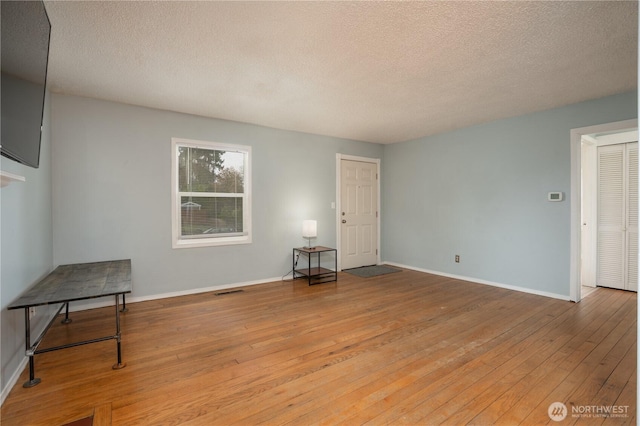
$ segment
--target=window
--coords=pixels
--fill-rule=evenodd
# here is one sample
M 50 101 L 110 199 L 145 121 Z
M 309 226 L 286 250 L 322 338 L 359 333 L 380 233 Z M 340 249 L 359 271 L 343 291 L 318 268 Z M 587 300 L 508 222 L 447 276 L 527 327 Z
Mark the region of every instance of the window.
M 191 247 L 251 243 L 250 162 L 251 147 L 172 138 L 172 234 L 173 248 Z

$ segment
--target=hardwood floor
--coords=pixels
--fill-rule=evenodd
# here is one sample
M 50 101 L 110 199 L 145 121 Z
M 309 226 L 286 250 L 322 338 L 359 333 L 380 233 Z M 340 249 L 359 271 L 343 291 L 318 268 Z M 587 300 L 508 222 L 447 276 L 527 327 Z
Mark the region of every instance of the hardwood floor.
M 563 423 L 636 424 L 637 294 L 603 288 L 578 304 L 406 270 L 399 273 L 364 279 L 340 272 L 338 282 L 309 287 L 304 280 L 272 283 L 243 288 L 241 292 L 218 295 L 210 293 L 129 304 L 129 312 L 122 314 L 124 370 L 111 370 L 115 360 L 115 342 L 109 341 L 36 356 L 36 374 L 43 382 L 30 390 L 20 386 L 27 377 L 26 370 L 2 407 L 1 425 L 60 425 L 95 414 L 94 424 L 134 425 L 373 424 L 555 424 L 547 414 L 551 402 L 565 403 L 569 414 Z M 50 346 L 82 336 L 113 333 L 112 307 L 72 314 L 72 325 L 55 324 L 42 346 Z M 618 418 L 587 417 L 583 410 L 596 406 L 628 407 Z M 572 410 L 582 410 L 582 418 L 572 417 Z

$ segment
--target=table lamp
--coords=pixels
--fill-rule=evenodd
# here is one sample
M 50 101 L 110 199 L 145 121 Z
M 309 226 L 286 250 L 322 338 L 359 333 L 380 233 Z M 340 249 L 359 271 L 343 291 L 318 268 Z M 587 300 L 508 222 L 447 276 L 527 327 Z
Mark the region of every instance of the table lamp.
M 315 248 L 311 246 L 311 239 L 317 237 L 317 220 L 303 220 L 303 228 L 302 233 L 304 238 L 308 239 L 308 247 L 304 248 Z

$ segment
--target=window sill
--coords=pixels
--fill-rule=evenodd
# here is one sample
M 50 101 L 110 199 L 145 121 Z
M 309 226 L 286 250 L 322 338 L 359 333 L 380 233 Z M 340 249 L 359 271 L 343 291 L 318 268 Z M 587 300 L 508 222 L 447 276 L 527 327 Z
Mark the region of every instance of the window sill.
M 206 239 L 184 240 L 173 241 L 173 249 L 207 247 L 226 246 L 242 244 L 249 244 L 252 242 L 250 236 L 245 236 L 241 237 L 216 238 Z

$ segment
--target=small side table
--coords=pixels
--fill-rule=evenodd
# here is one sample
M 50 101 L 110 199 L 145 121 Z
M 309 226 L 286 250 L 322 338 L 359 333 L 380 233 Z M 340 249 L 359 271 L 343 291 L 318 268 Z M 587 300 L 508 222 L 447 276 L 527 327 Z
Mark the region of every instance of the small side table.
M 305 247 L 293 249 L 293 257 L 292 261 L 293 265 L 293 279 L 305 277 L 308 279 L 308 285 L 337 281 L 337 249 L 321 246 L 315 246 L 317 247 L 305 248 Z M 321 254 L 333 252 L 334 262 L 334 269 L 323 268 L 321 265 Z M 308 268 L 296 268 L 296 255 L 300 255 L 305 254 L 308 258 Z M 314 254 L 316 254 L 315 259 L 316 259 L 315 266 L 312 266 L 313 263 L 312 258 Z

